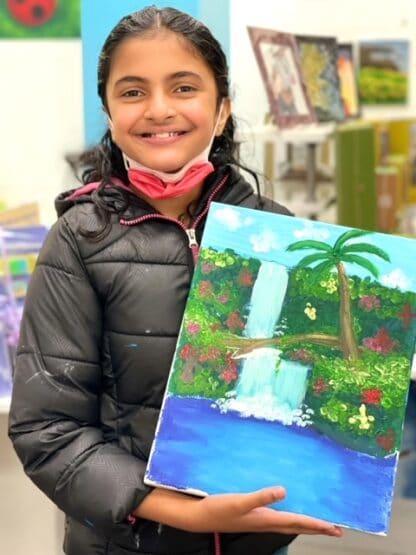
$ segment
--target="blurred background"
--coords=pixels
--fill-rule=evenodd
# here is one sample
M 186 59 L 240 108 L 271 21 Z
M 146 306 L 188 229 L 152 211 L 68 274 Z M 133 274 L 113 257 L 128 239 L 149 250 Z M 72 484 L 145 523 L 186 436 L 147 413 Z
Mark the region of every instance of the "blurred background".
M 260 174 L 263 193 L 289 207 L 298 217 L 416 238 L 416 6 L 412 0 L 349 0 L 306 0 L 245 2 L 234 0 L 174 0 L 153 4 L 180 8 L 205 22 L 221 42 L 229 60 L 234 112 L 238 124 L 237 135 L 241 160 Z M 76 187 L 76 156 L 99 140 L 105 129 L 105 120 L 96 93 L 96 69 L 98 54 L 106 35 L 122 16 L 149 4 L 135 0 L 3 0 L 0 4 L 0 120 L 2 128 L 0 182 L 0 553 L 52 555 L 62 552 L 63 516 L 24 476 L 6 435 L 13 353 L 26 288 L 43 238 L 55 219 L 54 198 L 64 190 Z M 348 531 L 341 541 L 312 538 L 300 538 L 292 547 L 291 554 L 370 554 L 411 555 L 415 536 L 412 526 L 416 516 L 416 389 L 411 385 L 390 532 L 386 538 Z M 415 325 L 416 307 L 410 308 L 410 325 Z

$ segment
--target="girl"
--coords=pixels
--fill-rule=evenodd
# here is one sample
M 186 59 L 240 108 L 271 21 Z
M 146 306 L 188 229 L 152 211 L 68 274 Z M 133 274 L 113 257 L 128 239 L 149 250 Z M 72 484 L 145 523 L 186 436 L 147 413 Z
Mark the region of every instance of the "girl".
M 220 46 L 204 25 L 178 10 L 151 7 L 123 18 L 109 35 L 102 50 L 98 70 L 98 90 L 110 126 L 98 147 L 85 155 L 84 186 L 58 197 L 56 205 L 59 219 L 50 232 L 39 257 L 27 297 L 21 332 L 10 417 L 10 437 L 29 477 L 66 513 L 65 553 L 69 555 L 186 554 L 280 554 L 297 533 L 341 535 L 338 527 L 318 520 L 267 508 L 268 504 L 284 498 L 286 492 L 278 486 L 247 494 L 214 495 L 203 499 L 144 485 L 143 478 L 192 274 L 193 264 L 210 201 L 288 213 L 284 208 L 256 195 L 237 170 L 226 61 Z

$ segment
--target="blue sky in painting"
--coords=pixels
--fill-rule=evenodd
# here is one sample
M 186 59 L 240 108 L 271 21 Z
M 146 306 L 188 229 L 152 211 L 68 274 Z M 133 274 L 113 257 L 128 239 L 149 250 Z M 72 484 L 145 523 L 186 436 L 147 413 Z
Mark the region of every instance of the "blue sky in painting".
M 313 239 L 333 245 L 339 236 L 351 228 L 280 215 L 216 203 L 212 203 L 202 241 L 202 247 L 211 247 L 217 250 L 232 249 L 243 256 L 274 261 L 289 267 L 294 267 L 305 256 L 314 252 L 307 250 L 292 252 L 285 251 L 288 245 L 298 240 Z M 376 256 L 369 254 L 365 256 L 378 267 L 380 274 L 380 282 L 387 287 L 416 292 L 416 240 L 368 231 L 368 234 L 350 242 L 364 242 L 373 244 L 387 252 L 392 262 L 388 263 Z M 355 264 L 346 264 L 347 274 L 362 277 L 372 276 L 368 271 Z

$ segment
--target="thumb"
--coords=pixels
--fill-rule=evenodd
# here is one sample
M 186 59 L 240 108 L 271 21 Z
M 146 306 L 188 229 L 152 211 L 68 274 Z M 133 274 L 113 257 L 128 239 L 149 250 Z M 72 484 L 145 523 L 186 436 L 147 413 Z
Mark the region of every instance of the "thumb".
M 256 508 L 265 506 L 278 501 L 282 501 L 286 496 L 286 490 L 282 487 L 269 487 L 257 491 L 246 494 L 244 494 L 244 498 L 242 504 L 242 508 L 244 512 L 248 512 Z

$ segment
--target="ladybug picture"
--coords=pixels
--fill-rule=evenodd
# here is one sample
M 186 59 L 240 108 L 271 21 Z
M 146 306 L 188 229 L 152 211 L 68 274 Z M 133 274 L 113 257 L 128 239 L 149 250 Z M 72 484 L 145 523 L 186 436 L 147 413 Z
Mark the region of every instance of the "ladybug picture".
M 7 0 L 7 7 L 13 18 L 23 25 L 31 27 L 37 27 L 43 25 L 53 17 L 56 11 L 58 0 Z

